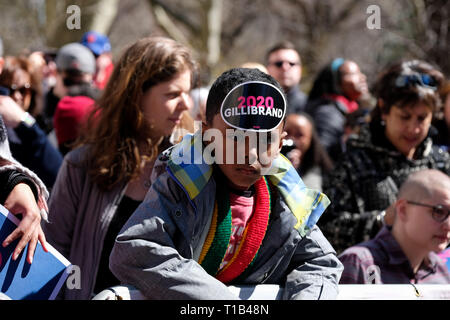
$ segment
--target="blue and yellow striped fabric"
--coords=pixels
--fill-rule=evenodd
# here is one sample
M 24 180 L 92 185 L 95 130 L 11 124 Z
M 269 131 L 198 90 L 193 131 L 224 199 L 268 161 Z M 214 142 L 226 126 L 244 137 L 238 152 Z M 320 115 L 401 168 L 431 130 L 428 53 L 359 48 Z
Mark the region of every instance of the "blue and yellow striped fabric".
M 270 172 L 266 177 L 278 190 L 283 197 L 287 205 L 294 215 L 297 221 L 295 227 L 303 237 L 317 222 L 330 202 L 326 195 L 316 190 L 310 189 L 306 187 L 296 170 L 287 158 L 280 154 L 273 162 Z M 168 163 L 168 167 L 173 175 L 185 189 L 192 201 L 199 194 L 212 176 L 213 167 L 205 162 L 201 156 L 203 151 L 202 146 L 202 136 L 200 130 L 193 135 L 191 134 L 186 135 L 181 142 L 172 149 Z
M 200 193 L 211 177 L 213 168 L 205 162 L 202 156 L 202 144 L 194 143 L 199 141 L 196 139 L 202 139 L 201 132 L 199 131 L 194 134 L 196 135 L 188 134 L 183 137 L 182 141 L 173 147 L 168 163 L 168 165 L 172 173 L 179 181 L 185 189 L 192 200 Z M 193 161 L 199 159 L 200 154 L 200 163 L 195 163 L 199 161 Z
M 330 203 L 330 201 L 326 195 L 316 190 L 310 189 L 305 185 L 296 170 L 285 156 L 281 154 L 274 160 L 273 165 L 277 170 L 277 172 L 268 176 L 268 180 L 276 187 L 283 197 L 286 203 L 298 221 L 295 227 L 303 237 L 308 230 L 314 226 L 326 208 Z

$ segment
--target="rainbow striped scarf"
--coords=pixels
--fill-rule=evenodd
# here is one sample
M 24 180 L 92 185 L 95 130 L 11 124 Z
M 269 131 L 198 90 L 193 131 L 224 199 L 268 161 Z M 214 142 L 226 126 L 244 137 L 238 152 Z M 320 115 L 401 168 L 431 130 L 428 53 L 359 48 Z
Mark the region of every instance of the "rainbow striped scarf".
M 326 195 L 316 190 L 307 188 L 295 169 L 287 158 L 280 154 L 272 163 L 273 174 L 264 177 L 274 186 L 281 195 L 297 221 L 295 228 L 301 236 L 305 236 L 310 229 L 314 226 L 330 202 Z M 201 131 L 197 131 L 194 135 L 190 134 L 186 135 L 180 143 L 174 146 L 169 157 L 167 170 L 176 179 L 178 183 L 184 190 L 191 201 L 200 193 L 208 182 L 212 175 L 213 167 L 205 162 L 202 156 L 203 148 Z M 172 161 L 175 154 L 178 161 Z
M 256 204 L 251 217 L 244 230 L 240 244 L 235 254 L 225 267 L 219 270 L 221 264 L 226 254 L 231 237 L 232 215 L 229 199 L 229 192 L 226 188 L 226 184 L 219 183 L 216 193 L 216 199 L 211 225 L 200 256 L 199 262 L 208 273 L 224 283 L 228 283 L 241 274 L 254 260 L 263 241 L 269 220 L 271 203 L 270 200 L 270 190 L 266 179 L 263 177 L 255 183 L 256 197 Z

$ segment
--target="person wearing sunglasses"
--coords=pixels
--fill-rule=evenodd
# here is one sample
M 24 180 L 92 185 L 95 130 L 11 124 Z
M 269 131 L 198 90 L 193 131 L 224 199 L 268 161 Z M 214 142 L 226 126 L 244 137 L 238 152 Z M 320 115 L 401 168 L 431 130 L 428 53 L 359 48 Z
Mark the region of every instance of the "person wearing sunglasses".
M 287 113 L 297 113 L 304 110 L 307 98 L 307 96 L 300 90 L 299 85 L 302 74 L 301 58 L 293 43 L 285 41 L 275 45 L 268 50 L 266 54 L 266 66 L 269 74 L 279 82 L 286 94 L 288 106 Z
M 21 57 L 5 57 L 4 62 L 3 69 L 0 75 L 0 113 L 6 126 L 8 137 L 9 147 L 12 155 L 17 161 L 37 174 L 42 180 L 47 188 L 50 189 L 55 181 L 59 168 L 62 163 L 62 156 L 59 152 L 51 143 L 46 134 L 39 126 L 33 114 L 32 94 L 34 81 L 28 60 Z
M 323 178 L 323 191 L 330 197 L 331 205 L 318 224 L 338 253 L 355 244 L 372 238 L 380 230 L 383 210 L 394 202 L 400 186 L 412 172 L 422 169 L 437 169 L 450 175 L 450 155 L 433 143 L 431 135 L 434 130 L 431 124 L 433 113 L 439 109 L 441 105 L 438 89 L 444 78 L 438 69 L 423 61 L 415 60 L 395 63 L 384 70 L 376 80 L 374 94 L 378 102 L 371 113 L 369 122 L 361 126 L 359 133 L 348 138 L 346 145 L 346 151 L 335 164 L 334 170 Z
M 5 60 L 3 72 L 0 76 L 0 85 L 4 91 L 4 95 L 8 95 L 27 112 L 31 103 L 31 76 L 29 63 L 25 58 L 9 56 L 4 59 Z
M 443 251 L 448 245 L 450 241 L 450 177 L 440 171 L 433 169 L 426 169 L 411 174 L 401 187 L 397 199 L 393 205 L 393 225 L 383 227 L 375 238 L 347 249 L 339 257 L 344 265 L 344 271 L 340 280 L 340 284 L 403 284 L 407 283 L 420 284 L 450 284 L 450 274 L 444 262 L 437 254 Z
M 0 94 L 0 204 L 6 208 L 13 214 L 22 217 L 18 226 L 11 234 L 1 234 L 2 246 L 7 247 L 10 245 L 16 246 L 13 252 L 12 260 L 16 260 L 22 252 L 27 254 L 27 263 L 32 264 L 36 246 L 39 240 L 45 251 L 48 251 L 47 243 L 41 225 L 41 220 L 48 221 L 47 216 L 48 209 L 47 202 L 49 193 L 46 187 L 40 178 L 31 170 L 19 163 L 12 155 L 9 147 L 7 131 L 3 119 L 1 108 L 5 102 L 15 103 L 10 97 Z M 0 37 L 0 76 L 4 67 L 3 48 L 3 43 Z M 9 298 L 5 296 L 0 296 L 0 300 Z

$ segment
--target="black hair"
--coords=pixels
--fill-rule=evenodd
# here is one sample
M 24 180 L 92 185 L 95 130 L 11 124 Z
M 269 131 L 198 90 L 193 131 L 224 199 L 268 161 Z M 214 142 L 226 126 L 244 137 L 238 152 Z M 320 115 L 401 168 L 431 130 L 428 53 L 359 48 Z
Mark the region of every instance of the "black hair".
M 401 108 L 417 104 L 418 102 L 422 102 L 429 106 L 434 113 L 439 110 L 441 103 L 439 95 L 439 90 L 444 80 L 443 74 L 435 67 L 429 63 L 419 60 L 413 60 L 409 61 L 402 61 L 394 63 L 385 68 L 380 74 L 374 86 L 374 95 L 377 99 L 377 105 L 373 110 L 371 116 L 372 121 L 381 121 L 381 114 L 388 114 L 392 106 L 396 106 Z M 398 78 L 409 75 L 421 75 L 421 74 L 431 76 L 435 89 L 431 90 L 427 89 L 423 86 L 415 83 L 407 84 L 398 83 Z M 378 103 L 380 98 L 383 102 L 383 107 Z
M 339 64 L 337 68 L 333 68 L 333 63 L 339 61 L 337 60 L 342 58 L 338 58 L 328 63 L 320 70 L 315 79 L 311 90 L 308 97 L 308 101 L 311 101 L 320 98 L 325 94 L 340 94 L 339 89 L 340 84 L 341 74 L 340 68 L 346 60 L 342 60 L 342 63 Z
M 277 51 L 282 50 L 292 50 L 296 51 L 299 57 L 299 62 L 301 66 L 301 58 L 299 53 L 295 46 L 292 42 L 288 41 L 283 41 L 281 42 L 280 42 L 271 47 L 266 53 L 265 59 L 266 61 L 266 65 L 269 61 L 269 58 L 271 54 Z
M 313 118 L 308 114 L 304 112 L 300 112 L 296 114 L 305 118 L 311 125 L 311 142 L 310 146 L 304 155 L 300 164 L 299 171 L 304 174 L 314 167 L 316 165 L 320 167 L 322 171 L 322 174 L 326 174 L 332 170 L 334 165 L 326 150 L 320 141 L 314 122 Z
M 208 95 L 206 106 L 206 120 L 208 124 L 211 124 L 215 115 L 219 113 L 221 105 L 226 96 L 233 88 L 242 83 L 253 81 L 259 81 L 271 84 L 278 88 L 284 95 L 284 92 L 279 83 L 271 76 L 255 68 L 233 68 L 223 73 L 218 77 L 212 85 Z

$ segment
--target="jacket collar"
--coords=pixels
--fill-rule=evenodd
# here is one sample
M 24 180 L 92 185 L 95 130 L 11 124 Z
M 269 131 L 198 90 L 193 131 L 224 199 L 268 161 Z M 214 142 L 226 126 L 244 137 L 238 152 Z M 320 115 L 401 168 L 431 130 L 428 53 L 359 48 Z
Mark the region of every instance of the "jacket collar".
M 390 227 L 384 226 L 375 237 L 375 241 L 379 243 L 379 244 L 383 249 L 388 258 L 388 263 L 391 265 L 398 265 L 407 264 L 409 267 L 411 273 L 413 273 L 410 263 L 394 236 L 392 234 L 392 228 Z M 424 260 L 420 268 L 426 270 L 435 270 L 437 262 L 434 254 L 430 252 L 428 255 L 427 259 Z
M 343 95 L 332 93 L 334 94 L 327 94 L 323 96 L 323 98 L 328 99 L 335 102 L 338 106 L 343 112 L 344 113 L 351 113 L 357 110 L 358 110 L 359 106 L 357 102 L 349 99 Z
M 363 125 L 357 135 L 351 135 L 347 143 L 349 147 L 365 148 L 390 155 L 396 157 L 404 157 L 389 140 L 385 137 L 384 127 L 378 122 L 373 121 Z M 421 159 L 426 157 L 432 152 L 432 140 L 430 136 L 435 130 L 431 126 L 427 136 L 418 146 L 415 154 L 417 159 Z
M 326 195 L 316 190 L 307 188 L 298 174 L 296 169 L 292 165 L 281 153 L 273 162 L 270 174 L 266 176 L 270 183 L 274 185 L 283 197 L 287 205 L 297 220 L 295 227 L 302 237 L 314 226 L 330 202 Z M 191 201 L 200 194 L 212 176 L 213 170 L 213 166 L 207 163 L 203 156 L 203 147 L 201 131 L 197 131 L 194 135 L 190 134 L 186 135 L 180 143 L 174 146 L 169 156 L 168 167 L 172 175 L 184 189 Z

